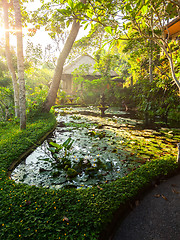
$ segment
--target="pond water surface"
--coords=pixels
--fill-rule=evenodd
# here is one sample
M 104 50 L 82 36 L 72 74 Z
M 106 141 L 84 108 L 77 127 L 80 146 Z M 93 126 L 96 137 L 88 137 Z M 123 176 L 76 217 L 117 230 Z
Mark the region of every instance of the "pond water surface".
M 178 129 L 173 130 L 160 128 L 159 130 L 141 129 L 142 122 L 136 119 L 125 118 L 126 112 L 122 112 L 117 109 L 108 109 L 108 113 L 115 116 L 102 118 L 98 116 L 86 115 L 81 115 L 84 111 L 88 112 L 99 113 L 97 109 L 91 108 L 69 108 L 65 109 L 58 109 L 57 119 L 58 125 L 55 130 L 48 139 L 44 141 L 41 145 L 14 169 L 11 176 L 16 182 L 45 187 L 59 189 L 63 187 L 87 187 L 111 181 L 126 175 L 131 171 L 139 167 L 147 161 L 156 158 L 170 155 L 176 157 L 176 145 L 180 138 Z M 68 150 L 62 147 L 58 152 L 53 149 L 52 143 L 62 146 L 67 139 L 73 140 L 72 147 Z

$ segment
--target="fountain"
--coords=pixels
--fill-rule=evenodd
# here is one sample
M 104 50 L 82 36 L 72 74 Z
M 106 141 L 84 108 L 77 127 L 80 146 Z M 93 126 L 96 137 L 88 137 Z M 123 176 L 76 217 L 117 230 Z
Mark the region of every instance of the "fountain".
M 100 109 L 101 113 L 101 117 L 104 117 L 105 115 L 105 110 L 109 109 L 107 108 L 109 107 L 104 104 L 106 104 L 105 100 L 105 96 L 104 93 L 103 93 L 100 98 L 100 106 L 98 108 Z

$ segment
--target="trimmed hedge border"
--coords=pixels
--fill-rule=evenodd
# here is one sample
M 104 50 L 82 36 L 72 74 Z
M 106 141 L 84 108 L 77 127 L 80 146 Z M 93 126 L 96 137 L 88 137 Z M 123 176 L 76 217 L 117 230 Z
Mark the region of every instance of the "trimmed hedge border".
M 119 208 L 116 210 L 114 214 L 111 223 L 107 226 L 109 227 L 103 230 L 100 234 L 99 240 L 109 240 L 113 237 L 121 223 L 125 218 L 136 206 L 136 201 L 142 200 L 145 195 L 157 185 L 161 183 L 161 181 L 165 180 L 178 174 L 180 174 L 180 166 L 176 163 L 175 162 L 175 166 L 171 168 L 171 165 L 170 167 L 167 171 L 159 173 L 151 179 L 151 177 L 144 186 L 142 186 L 138 189 L 137 193 L 124 203 L 120 204 Z M 164 165 L 162 162 L 162 167 L 167 164 L 168 165 L 169 163 L 164 162 Z M 169 158 L 169 160 L 173 164 L 173 160 Z M 158 161 L 154 161 L 154 165 Z M 168 160 L 164 160 L 167 161 L 168 161 Z
M 24 159 L 32 153 L 37 147 L 38 146 L 45 140 L 46 140 L 51 133 L 55 130 L 56 126 L 56 124 L 52 129 L 45 133 L 45 135 L 39 139 L 39 141 L 35 144 L 37 145 L 33 145 L 22 154 L 21 154 L 17 160 L 12 163 L 8 169 L 8 177 L 12 176 L 11 175 L 11 172 L 15 169 L 18 164 L 22 162 L 23 158 Z
M 154 181 L 163 177 L 167 177 L 175 173 L 179 167 L 175 159 L 165 158 L 149 162 L 132 172 L 127 176 L 110 183 L 85 189 L 69 189 L 55 190 L 30 186 L 23 184 L 17 184 L 7 176 L 9 166 L 17 159 L 28 149 L 32 146 L 32 143 L 36 142 L 40 139 L 55 126 L 55 118 L 51 113 L 37 117 L 36 121 L 32 119 L 27 126 L 27 130 L 20 131 L 16 134 L 0 145 L 0 239 L 5 240 L 28 239 L 34 239 L 38 240 L 47 239 L 53 240 L 58 239 L 82 240 L 87 239 L 93 240 L 98 239 L 106 240 L 105 236 L 110 236 L 112 230 L 111 226 L 113 226 L 117 220 L 117 216 L 122 217 L 128 208 L 129 204 L 133 202 L 144 190 L 150 187 Z

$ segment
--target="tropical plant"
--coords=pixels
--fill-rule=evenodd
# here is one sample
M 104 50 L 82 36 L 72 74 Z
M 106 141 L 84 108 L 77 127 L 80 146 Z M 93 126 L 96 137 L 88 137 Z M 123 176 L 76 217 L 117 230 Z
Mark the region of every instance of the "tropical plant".
M 0 121 L 7 121 L 8 119 L 12 119 L 14 115 L 13 114 L 14 111 L 13 106 L 13 94 L 12 89 L 11 89 L 4 87 L 0 87 Z
M 30 88 L 28 89 L 26 97 L 27 98 L 26 102 L 27 106 L 27 113 L 33 114 L 33 115 L 37 113 L 37 112 L 41 110 L 44 101 L 45 101 L 48 91 L 48 87 L 44 85 L 40 84 L 39 86 L 32 88 L 34 89 Z
M 50 147 L 48 148 L 52 154 L 53 157 L 56 161 L 56 163 L 60 163 L 60 160 L 63 159 L 63 161 L 67 159 L 70 154 L 70 150 L 74 141 L 70 138 L 69 138 L 66 140 L 61 144 L 55 143 L 53 142 L 49 142 L 49 144 L 53 147 Z M 60 157 L 59 155 L 60 153 Z

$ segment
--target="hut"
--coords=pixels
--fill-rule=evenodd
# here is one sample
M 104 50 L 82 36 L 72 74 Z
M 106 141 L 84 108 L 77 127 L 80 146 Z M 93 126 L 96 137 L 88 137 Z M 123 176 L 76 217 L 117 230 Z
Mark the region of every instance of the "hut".
M 179 16 L 177 17 L 167 24 L 165 27 L 164 33 L 166 38 L 172 39 L 176 39 L 179 35 L 180 37 L 180 18 Z
M 102 77 L 101 76 L 101 74 L 97 72 L 95 72 L 94 66 L 96 62 L 95 63 L 95 59 L 91 57 L 92 56 L 86 54 L 81 56 L 76 59 L 71 63 L 67 65 L 63 68 L 63 71 L 61 79 L 61 89 L 67 93 L 68 94 L 73 94 L 73 77 L 72 72 L 76 69 L 78 69 L 81 65 L 85 64 L 88 65 L 88 69 L 87 73 L 83 77 L 90 80 L 91 80 Z M 110 74 L 111 78 L 117 78 L 118 76 L 118 75 L 115 71 L 111 71 Z M 122 81 L 122 79 L 119 79 L 119 81 Z

